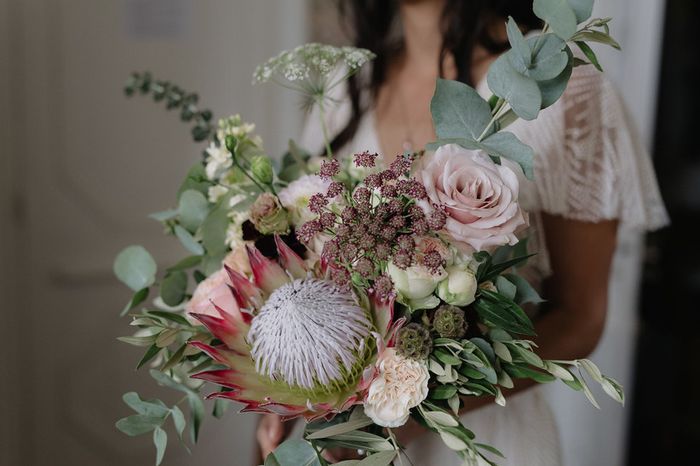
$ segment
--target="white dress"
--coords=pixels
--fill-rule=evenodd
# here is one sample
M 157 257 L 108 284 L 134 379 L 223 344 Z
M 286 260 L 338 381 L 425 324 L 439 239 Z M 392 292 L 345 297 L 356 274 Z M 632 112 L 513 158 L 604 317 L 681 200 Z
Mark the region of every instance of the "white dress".
M 567 90 L 559 101 L 541 113 L 535 121 L 518 120 L 507 128 L 535 150 L 535 181 L 528 181 L 515 166 L 521 182 L 520 202 L 531 215 L 530 241 L 538 255 L 527 266 L 528 279 L 539 282 L 550 273 L 549 260 L 541 227 L 541 211 L 589 223 L 613 218 L 620 221 L 618 245 L 611 275 L 610 292 L 611 296 L 605 333 L 598 351 L 592 357 L 604 372 L 629 383 L 636 314 L 634 305 L 638 281 L 640 232 L 658 228 L 668 223 L 668 217 L 660 195 L 650 159 L 635 136 L 621 100 L 609 81 L 592 66 L 575 68 Z M 574 393 L 580 400 L 571 405 L 571 395 L 560 395 L 569 388 L 561 384 L 531 388 L 508 398 L 506 408 L 493 404 L 468 413 L 462 417 L 465 426 L 474 431 L 479 442 L 492 445 L 505 454 L 506 460 L 496 458 L 499 465 L 528 466 L 556 466 L 564 464 L 564 457 L 571 458 L 566 464 L 613 466 L 621 464 L 624 450 L 625 412 L 609 403 L 602 403 L 602 412 L 588 405 L 582 393 Z M 414 466 L 447 466 L 460 464 L 456 455 L 444 446 L 437 436 L 428 433 L 409 445 L 407 452 Z M 373 113 L 370 109 L 364 116 L 353 139 L 343 148 L 341 156 L 367 150 L 381 153 Z M 303 146 L 318 153 L 322 152 L 322 136 L 316 117 L 312 112 L 300 141 Z M 349 102 L 342 98 L 340 105 L 328 115 L 327 123 L 332 134 L 342 129 L 350 114 Z M 485 99 L 491 94 L 483 80 L 476 88 Z M 610 347 L 604 355 L 599 351 L 605 346 Z

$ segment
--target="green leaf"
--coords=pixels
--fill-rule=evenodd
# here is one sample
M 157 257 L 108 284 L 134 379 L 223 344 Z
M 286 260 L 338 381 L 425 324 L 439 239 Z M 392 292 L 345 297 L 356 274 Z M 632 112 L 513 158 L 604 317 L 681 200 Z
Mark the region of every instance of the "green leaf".
M 204 404 L 198 393 L 186 386 L 177 382 L 167 375 L 157 370 L 149 370 L 149 374 L 160 384 L 184 393 L 187 395 L 187 399 L 192 419 L 190 431 L 192 442 L 196 443 L 203 418 L 205 414 L 205 409 Z
M 147 287 L 138 291 L 133 295 L 131 299 L 120 313 L 120 317 L 122 317 L 137 306 L 146 300 L 148 296 L 149 292 L 149 288 Z
M 526 366 L 520 366 L 504 363 L 502 367 L 511 377 L 518 378 L 529 378 L 539 383 L 547 383 L 557 379 L 549 373 L 544 373 Z
M 582 41 L 575 41 L 575 43 L 590 61 L 591 64 L 597 69 L 602 72 L 603 70 L 599 62 L 595 53 L 588 44 Z
M 228 202 L 228 197 L 225 197 L 209 214 L 203 223 L 200 230 L 202 235 L 202 241 L 206 249 L 209 256 L 222 256 L 226 253 L 228 248 L 226 244 L 226 233 L 229 222 L 228 213 L 229 213 Z
M 397 451 L 381 451 L 368 456 L 359 462 L 358 462 L 356 466 L 386 466 L 390 465 L 397 454 Z
M 595 42 L 600 43 L 611 46 L 618 50 L 622 50 L 618 42 L 608 34 L 603 32 L 597 31 L 586 30 L 584 31 L 580 31 L 574 35 L 571 39 L 575 41 L 580 41 Z
M 179 225 L 176 225 L 174 229 L 176 235 L 182 244 L 187 250 L 193 254 L 198 255 L 204 255 L 204 249 L 201 244 L 196 241 L 193 237 L 186 229 Z
M 565 68 L 568 62 L 568 58 L 565 51 L 566 47 L 566 43 L 554 34 L 549 33 L 539 37 L 532 37 L 528 39 L 528 44 L 534 49 L 538 45 L 537 53 L 533 55 L 532 64 L 526 72 L 526 75 L 538 81 L 549 80 L 557 77 Z
M 177 197 L 179 199 L 182 193 L 188 190 L 194 189 L 207 196 L 209 187 L 212 186 L 212 182 L 207 179 L 206 175 L 205 168 L 202 162 L 198 162 L 190 168 L 185 179 L 178 190 Z
M 315 450 L 310 443 L 303 440 L 295 439 L 290 439 L 279 445 L 271 455 L 277 463 L 271 463 L 281 466 L 322 466 Z M 266 465 L 269 465 L 266 459 Z
M 448 364 L 454 366 L 458 366 L 462 363 L 460 359 L 449 352 L 439 348 L 434 350 L 432 354 L 439 360 L 445 364 Z
M 430 392 L 430 398 L 437 400 L 442 400 L 452 398 L 457 392 L 457 387 L 453 385 L 439 385 Z
M 510 281 L 504 276 L 498 276 L 495 282 L 498 292 L 509 299 L 514 300 L 516 296 L 517 290 L 517 286 Z
M 138 436 L 153 430 L 164 422 L 165 417 L 141 415 L 143 414 L 139 414 L 133 415 L 118 420 L 116 424 L 117 429 L 129 436 Z
M 155 357 L 161 350 L 154 342 L 147 350 L 137 365 L 136 369 L 139 369 L 145 364 Z
M 152 417 L 165 418 L 169 412 L 169 410 L 161 400 L 142 400 L 136 392 L 127 392 L 122 397 L 123 401 L 130 407 L 139 414 Z
M 182 315 L 174 312 L 157 310 L 149 310 L 144 313 L 147 315 L 156 317 L 168 320 L 173 322 L 187 327 L 191 327 L 191 325 L 187 319 Z
M 527 335 L 536 335 L 531 321 L 525 312 L 516 304 L 512 301 L 496 293 L 481 289 L 480 296 L 476 301 L 474 305 L 480 317 L 495 326 L 511 332 Z
M 165 371 L 169 370 L 179 363 L 182 359 L 185 351 L 188 347 L 188 343 L 183 343 L 178 349 L 168 360 L 162 368 L 161 371 Z
M 209 211 L 209 203 L 206 197 L 199 191 L 192 189 L 188 189 L 180 195 L 178 206 L 178 212 L 181 225 L 189 231 L 194 233 L 208 215 Z
M 535 15 L 544 20 L 557 35 L 564 40 L 568 40 L 576 31 L 577 23 L 577 19 L 573 9 L 568 0 L 534 0 L 533 9 Z
M 202 256 L 188 256 L 177 263 L 173 266 L 168 268 L 167 271 L 169 272 L 186 270 L 196 266 L 200 264 L 202 260 Z
M 307 435 L 306 438 L 310 440 L 326 438 L 360 429 L 370 425 L 373 423 L 371 419 L 365 416 L 361 418 L 330 426 L 331 427 L 324 428 Z
M 487 76 L 487 80 L 489 87 L 494 94 L 506 100 L 511 106 L 513 110 L 517 115 L 525 120 L 532 120 L 536 118 L 539 112 L 542 101 L 542 97 L 541 92 L 535 80 L 518 72 L 511 64 L 507 56 L 502 54 L 490 67 Z
M 467 85 L 457 81 L 438 79 L 436 85 L 436 89 L 431 101 L 431 112 L 437 136 L 441 139 L 450 138 L 458 138 L 477 139 L 486 127 L 491 119 L 491 112 L 488 103 L 474 89 Z
M 157 221 L 162 222 L 175 218 L 178 214 L 178 209 L 169 209 L 167 210 L 153 213 L 148 215 L 148 217 Z
M 154 430 L 153 438 L 153 442 L 156 448 L 156 460 L 155 462 L 156 466 L 160 465 L 163 459 L 167 446 L 167 435 L 166 431 L 159 427 Z
M 184 415 L 178 406 L 173 406 L 171 409 L 171 414 L 174 426 L 179 437 L 182 441 L 182 436 L 186 425 L 186 421 Z
M 221 419 L 225 413 L 231 405 L 229 401 L 221 398 L 217 398 L 214 402 L 214 406 L 212 411 L 212 415 L 217 419 Z
M 568 0 L 569 3 L 574 11 L 576 18 L 577 22 L 581 23 L 585 21 L 591 17 L 593 8 L 594 0 Z
M 116 258 L 113 267 L 114 272 L 118 279 L 120 280 L 133 290 L 138 292 L 152 285 L 155 281 L 155 276 L 157 269 L 156 264 L 152 256 L 142 246 L 132 245 L 121 251 Z
M 148 346 L 152 344 L 156 339 L 155 334 L 150 336 L 133 336 L 117 337 L 117 340 L 134 346 Z
M 541 108 L 544 109 L 550 106 L 560 98 L 567 86 L 573 70 L 573 54 L 568 46 L 564 49 L 569 57 L 569 62 L 560 75 L 551 80 L 543 81 L 538 81 L 537 83 L 542 95 L 542 104 Z
M 539 304 L 545 301 L 541 298 L 539 294 L 528 281 L 519 275 L 511 273 L 502 275 L 517 287 L 515 298 L 515 302 L 521 305 L 529 303 Z
M 362 431 L 352 431 L 321 440 L 329 445 L 357 449 L 363 449 L 377 451 L 393 450 L 394 448 L 388 440 L 378 435 Z
M 493 454 L 505 459 L 505 456 L 497 449 L 492 446 L 486 444 L 478 443 L 474 443 L 474 447 L 475 446 L 480 449 L 485 450 Z
M 161 284 L 160 291 L 160 295 L 166 305 L 173 307 L 182 303 L 186 296 L 188 280 L 187 274 L 182 271 L 175 271 L 167 274 Z
M 518 139 L 513 133 L 505 131 L 498 131 L 480 142 L 486 152 L 492 155 L 503 157 L 518 163 L 526 177 L 531 180 L 534 179 L 533 165 L 534 153 L 532 148 Z
M 508 21 L 506 26 L 509 42 L 512 48 L 511 63 L 517 70 L 523 73 L 530 67 L 532 58 L 532 51 L 519 28 L 513 18 L 509 16 Z

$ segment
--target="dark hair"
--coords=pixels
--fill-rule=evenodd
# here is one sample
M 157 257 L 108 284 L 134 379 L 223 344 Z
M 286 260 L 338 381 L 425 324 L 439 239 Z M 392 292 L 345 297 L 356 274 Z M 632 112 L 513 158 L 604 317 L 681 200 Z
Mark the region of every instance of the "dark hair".
M 374 98 L 385 80 L 391 60 L 399 54 L 403 47 L 403 41 L 392 37 L 392 28 L 398 13 L 398 0 L 339 0 L 339 8 L 341 17 L 349 28 L 356 47 L 369 49 L 376 54 L 369 77 L 359 74 L 352 77 L 348 83 L 348 90 L 352 111 L 350 119 L 345 128 L 338 133 L 331 142 L 331 147 L 334 152 L 342 148 L 355 135 L 366 104 L 361 99 L 362 90 L 367 90 Z M 495 21 L 511 16 L 525 31 L 542 28 L 542 21 L 532 13 L 532 1 L 516 0 L 446 0 L 442 16 L 442 28 L 443 40 L 441 54 L 437 64 L 441 76 L 443 76 L 442 62 L 448 52 L 453 55 L 457 71 L 456 80 L 473 85 L 471 73 L 473 51 L 476 46 L 481 46 L 493 54 L 500 54 L 508 48 L 508 43 L 497 40 L 491 34 L 491 27 Z

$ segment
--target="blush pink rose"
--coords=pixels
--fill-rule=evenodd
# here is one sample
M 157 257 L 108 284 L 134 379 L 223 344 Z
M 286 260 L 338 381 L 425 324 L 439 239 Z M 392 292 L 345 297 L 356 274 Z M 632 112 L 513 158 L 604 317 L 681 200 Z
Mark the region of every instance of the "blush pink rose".
M 230 281 L 226 270 L 222 268 L 199 283 L 186 307 L 188 318 L 190 313 L 218 316 L 219 314 L 214 305 L 215 304 L 223 309 L 238 309 L 235 299 L 231 291 L 228 287 Z M 251 273 L 250 265 L 248 259 L 245 247 L 238 247 L 224 258 L 224 263 L 232 269 L 244 275 Z
M 528 225 L 527 214 L 521 210 L 518 202 L 519 182 L 515 172 L 506 166 L 496 164 L 482 151 L 469 150 L 454 144 L 440 146 L 434 153 L 428 153 L 417 162 L 414 176 L 424 184 L 430 201 L 444 208 L 448 217 L 444 229 L 454 241 L 456 246 L 468 251 L 488 250 L 506 244 L 513 245 L 519 241 L 515 234 Z

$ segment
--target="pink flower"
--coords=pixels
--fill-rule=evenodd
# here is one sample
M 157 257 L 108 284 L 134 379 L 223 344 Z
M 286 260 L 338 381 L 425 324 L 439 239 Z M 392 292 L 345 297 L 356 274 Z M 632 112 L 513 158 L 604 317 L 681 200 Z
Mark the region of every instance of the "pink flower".
M 447 215 L 445 230 L 460 248 L 468 251 L 489 249 L 506 244 L 515 244 L 518 240 L 516 233 L 528 225 L 527 214 L 521 210 L 518 201 L 519 183 L 515 172 L 506 166 L 496 164 L 484 152 L 465 149 L 455 144 L 443 145 L 433 153 L 429 153 L 417 161 L 415 176 L 425 186 L 428 198 L 432 203 L 444 208 Z
M 229 287 L 230 283 L 227 271 L 223 268 L 214 273 L 198 284 L 194 292 L 192 297 L 186 306 L 187 316 L 191 313 L 215 316 L 220 316 L 214 305 L 224 309 L 231 309 L 236 307 L 235 299 Z M 226 256 L 224 260 L 224 264 L 233 270 L 243 275 L 250 274 L 251 270 L 245 247 L 240 247 L 235 249 Z

